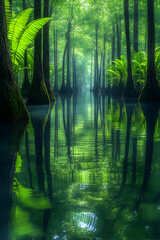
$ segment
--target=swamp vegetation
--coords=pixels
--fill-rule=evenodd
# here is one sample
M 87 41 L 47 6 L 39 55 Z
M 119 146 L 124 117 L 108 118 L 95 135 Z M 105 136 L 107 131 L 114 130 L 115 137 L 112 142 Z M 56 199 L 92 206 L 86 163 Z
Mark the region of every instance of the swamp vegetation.
M 26 240 L 30 239 L 43 240 L 59 239 L 72 240 L 88 239 L 109 240 L 114 239 L 125 240 L 160 239 L 160 186 L 159 182 L 160 168 L 159 158 L 160 152 L 160 119 L 159 115 L 160 87 L 160 1 L 115 0 L 0 0 L 0 143 L 0 240 Z

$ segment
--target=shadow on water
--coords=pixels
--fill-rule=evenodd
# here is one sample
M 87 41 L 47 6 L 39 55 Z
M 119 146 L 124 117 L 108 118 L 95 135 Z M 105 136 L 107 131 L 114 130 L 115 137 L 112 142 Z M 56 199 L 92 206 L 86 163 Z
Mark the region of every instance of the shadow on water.
M 26 127 L 26 123 L 20 123 L 20 124 L 12 126 L 6 126 L 8 125 L 2 126 L 1 124 L 0 129 L 1 134 L 0 137 L 0 190 L 0 239 L 9 240 L 10 230 L 9 222 L 11 213 L 10 212 L 12 205 L 12 193 L 14 178 L 15 164 L 17 156 L 17 154 L 19 150 L 20 141 Z

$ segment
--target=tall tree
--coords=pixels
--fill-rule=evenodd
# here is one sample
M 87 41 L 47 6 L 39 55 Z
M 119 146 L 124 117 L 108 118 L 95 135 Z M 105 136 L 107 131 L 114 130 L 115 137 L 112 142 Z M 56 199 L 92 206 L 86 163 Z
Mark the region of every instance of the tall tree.
M 55 99 L 51 84 L 50 77 L 50 65 L 49 48 L 49 21 L 43 28 L 43 64 L 44 78 L 45 82 L 49 95 L 50 99 L 52 102 L 56 100 Z M 49 17 L 49 0 L 45 0 L 44 3 L 44 12 L 43 16 L 45 17 Z
M 5 0 L 1 0 L 0 3 L 0 56 L 0 107 L 1 111 L 0 112 L 0 117 L 1 121 L 18 121 L 24 118 L 24 119 L 28 119 L 29 115 L 23 100 L 18 89 L 14 76 L 13 71 L 11 60 L 11 56 L 10 56 L 8 43 L 7 34 L 6 20 L 5 11 Z
M 42 61 L 41 52 L 41 48 L 42 40 L 41 31 L 39 31 L 35 38 L 34 57 L 34 67 L 33 80 L 30 89 L 29 93 L 28 102 L 29 106 L 31 104 L 35 105 L 48 104 L 50 103 L 50 99 L 46 85 L 44 80 L 43 71 Z M 41 0 L 34 0 L 34 19 L 42 18 L 41 17 Z
M 147 0 L 147 7 L 148 25 L 148 51 L 147 70 L 147 80 L 145 85 L 140 96 L 139 101 L 143 102 L 147 101 L 150 102 L 159 101 L 160 99 L 158 82 L 156 78 L 155 65 L 155 29 L 154 10 L 154 1 L 152 0 Z
M 127 69 L 128 73 L 127 80 L 125 88 L 123 95 L 123 97 L 131 98 L 136 96 L 136 91 L 134 86 L 134 82 L 132 77 L 132 73 L 131 58 L 130 40 L 130 33 L 129 16 L 129 7 L 128 0 L 124 0 L 124 9 L 125 25 L 126 40 L 127 50 Z
M 138 0 L 134 0 L 134 28 L 133 43 L 133 50 L 136 52 L 138 52 Z

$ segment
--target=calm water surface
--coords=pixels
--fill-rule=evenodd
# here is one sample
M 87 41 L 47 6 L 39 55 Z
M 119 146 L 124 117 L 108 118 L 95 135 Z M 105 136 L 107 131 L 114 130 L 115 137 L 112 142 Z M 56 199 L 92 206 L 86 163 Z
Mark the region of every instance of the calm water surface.
M 11 208 L 8 223 L 10 235 L 7 239 L 16 240 L 37 240 L 41 239 L 52 240 L 56 239 L 67 240 L 89 239 L 93 240 L 141 240 L 160 239 L 160 118 L 158 118 L 159 111 L 157 106 L 140 105 L 131 103 L 124 104 L 123 100 L 99 97 L 95 98 L 89 93 L 85 93 L 72 98 L 58 99 L 55 105 L 50 110 L 46 107 L 30 107 L 31 120 L 21 142 L 18 157 L 15 164 L 15 168 Z

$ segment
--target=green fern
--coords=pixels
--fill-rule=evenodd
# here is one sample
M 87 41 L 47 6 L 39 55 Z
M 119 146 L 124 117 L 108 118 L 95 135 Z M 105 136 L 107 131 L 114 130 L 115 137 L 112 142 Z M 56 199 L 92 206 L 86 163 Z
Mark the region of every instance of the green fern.
M 27 9 L 18 15 L 18 17 L 12 20 L 11 21 L 9 25 L 8 34 L 8 38 L 11 52 L 14 51 L 17 47 L 20 36 L 24 30 L 26 26 L 30 15 L 33 10 L 34 9 L 31 8 Z
M 39 19 L 35 20 L 29 24 L 27 26 L 21 34 L 20 38 L 18 40 L 17 46 L 14 50 L 14 53 L 10 54 L 13 55 L 13 64 L 18 65 L 16 64 L 20 63 L 24 55 L 24 54 L 28 47 L 33 41 L 36 35 L 39 31 L 47 22 L 51 20 L 51 18 L 41 18 L 43 19 Z
M 11 19 L 11 12 L 10 7 L 9 0 L 5 0 L 6 15 L 8 34 L 9 45 L 10 49 L 11 57 L 14 69 L 20 65 L 18 64 L 23 65 L 24 61 L 24 54 L 28 47 L 33 41 L 36 35 L 43 27 L 47 22 L 51 20 L 51 18 L 44 18 L 38 19 L 33 21 L 27 25 L 30 15 L 33 10 L 32 8 L 27 9 L 18 15 L 15 19 Z
M 9 26 L 11 19 L 11 9 L 9 0 L 5 0 L 5 7 L 6 17 L 7 28 L 8 30 Z

